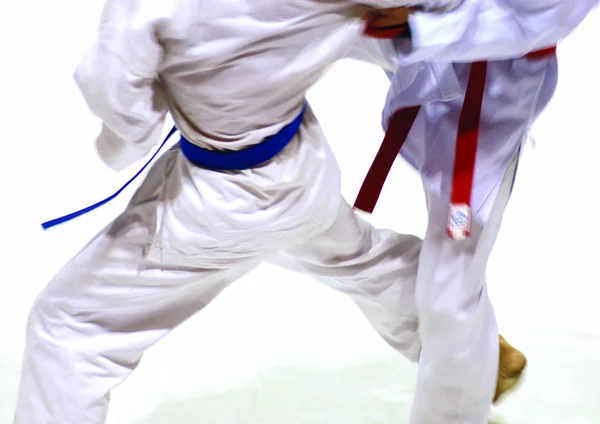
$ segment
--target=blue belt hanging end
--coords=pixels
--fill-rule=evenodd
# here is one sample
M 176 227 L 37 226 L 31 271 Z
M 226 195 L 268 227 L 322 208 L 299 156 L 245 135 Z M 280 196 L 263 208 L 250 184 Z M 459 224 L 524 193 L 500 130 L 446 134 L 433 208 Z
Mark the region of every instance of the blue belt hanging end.
M 243 150 L 222 152 L 202 148 L 190 142 L 182 136 L 179 143 L 180 148 L 183 154 L 190 162 L 199 167 L 216 170 L 241 170 L 254 168 L 270 160 L 278 154 L 293 140 L 301 125 L 307 106 L 306 102 L 299 115 L 291 122 L 281 129 L 278 133 L 266 138 L 260 143 Z M 58 225 L 85 214 L 107 203 L 115 198 L 133 182 L 147 167 L 155 158 L 176 130 L 174 126 L 158 149 L 141 169 L 115 193 L 109 197 L 88 207 L 42 224 L 44 230 Z
M 116 192 L 107 198 L 83 209 L 55 219 L 42 223 L 42 228 L 45 230 L 71 220 L 87 213 L 107 203 L 115 198 L 123 191 L 142 173 L 158 154 L 170 138 L 176 131 L 175 125 L 170 131 L 158 149 L 141 169 L 127 182 Z

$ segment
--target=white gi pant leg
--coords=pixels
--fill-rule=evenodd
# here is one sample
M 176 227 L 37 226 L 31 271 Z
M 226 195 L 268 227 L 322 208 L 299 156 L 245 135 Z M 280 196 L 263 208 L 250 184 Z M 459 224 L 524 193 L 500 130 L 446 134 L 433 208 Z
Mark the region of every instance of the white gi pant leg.
M 485 275 L 487 263 L 497 236 L 512 187 L 518 158 L 517 152 L 506 170 L 496 195 L 489 198 L 486 202 L 494 202 L 486 223 L 482 225 L 473 220 L 472 237 L 463 241 L 455 241 L 448 237 L 446 228 L 449 200 L 427 192 L 429 223 L 421 251 L 416 288 L 416 298 L 419 321 L 419 334 L 422 346 L 411 424 L 484 424 L 488 422 L 498 372 L 499 352 L 498 330 L 494 311 L 488 296 Z
M 263 167 L 236 173 L 222 173 L 194 167 L 174 148 L 156 162 L 125 212 L 97 236 L 71 261 L 67 264 L 37 298 L 30 313 L 21 381 L 14 424 L 101 424 L 105 422 L 110 392 L 134 370 L 145 351 L 181 323 L 203 308 L 231 283 L 255 267 L 262 261 L 283 251 L 287 257 L 297 256 L 308 273 L 311 261 L 321 266 L 316 274 L 325 275 L 332 286 L 354 296 L 379 330 L 410 352 L 416 339 L 414 311 L 414 285 L 420 241 L 388 231 L 377 231 L 356 216 L 340 196 L 339 169 L 314 116 L 309 108 L 297 138 L 279 155 Z M 406 324 L 395 320 L 405 317 Z
M 166 173 L 167 157 L 163 157 L 158 162 L 126 211 L 98 235 L 64 267 L 36 299 L 29 317 L 22 375 L 14 423 L 19 424 L 97 424 L 105 423 L 110 391 L 124 380 L 138 365 L 143 352 L 213 300 L 227 285 L 255 267 L 261 262 L 260 256 L 252 258 L 236 258 L 225 266 L 186 266 L 179 263 L 158 262 L 150 260 L 147 256 L 157 204 L 153 183 L 161 184 L 161 174 Z
M 277 265 L 312 276 L 333 289 L 350 296 L 373 327 L 387 343 L 412 362 L 417 362 L 421 348 L 417 330 L 418 326 L 414 293 L 421 245 L 421 239 L 411 235 L 402 235 L 388 229 L 376 229 L 356 214 L 346 202 L 342 202 L 337 220 L 329 229 L 283 251 L 268 261 Z

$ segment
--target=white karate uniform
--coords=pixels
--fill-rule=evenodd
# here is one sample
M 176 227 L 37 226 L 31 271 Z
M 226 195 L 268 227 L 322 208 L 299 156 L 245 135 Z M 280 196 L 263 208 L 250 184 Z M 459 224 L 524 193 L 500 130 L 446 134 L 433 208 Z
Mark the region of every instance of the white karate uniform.
M 16 410 L 15 424 L 99 424 L 105 421 L 110 391 L 136 367 L 144 351 L 215 298 L 224 288 L 265 260 L 281 258 L 322 276 L 329 285 L 352 296 L 385 339 L 414 361 L 419 351 L 412 293 L 420 241 L 415 237 L 377 230 L 357 217 L 341 196 L 339 168 L 310 107 L 294 140 L 276 158 L 261 166 L 239 172 L 214 171 L 194 166 L 174 147 L 156 162 L 125 211 L 67 264 L 36 299 L 29 319 L 23 369 Z M 202 2 L 195 0 L 109 0 L 104 9 L 98 39 L 77 67 L 76 80 L 93 113 L 103 119 L 103 128 L 96 145 L 100 156 L 109 166 L 120 170 L 146 155 L 159 142 L 167 110 L 187 139 L 199 146 L 222 150 L 237 150 L 256 144 L 278 131 L 299 113 L 307 91 L 335 60 L 346 57 L 362 34 L 364 6 L 347 1 L 324 2 L 316 0 Z M 395 0 L 386 4 L 400 6 L 410 2 Z
M 402 90 L 392 83 L 384 113 L 385 123 L 400 105 L 413 105 L 416 99 L 425 99 L 401 152 L 402 156 L 420 172 L 426 192 L 429 215 L 428 228 L 422 244 L 417 274 L 415 296 L 419 321 L 419 336 L 422 346 L 415 400 L 411 422 L 416 424 L 453 423 L 481 424 L 487 422 L 498 371 L 498 330 L 493 309 L 487 294 L 485 271 L 512 187 L 520 147 L 526 140 L 530 125 L 550 100 L 557 81 L 556 56 L 539 59 L 524 58 L 489 62 L 479 130 L 479 138 L 472 194 L 473 225 L 470 239 L 459 241 L 448 237 L 447 228 L 458 122 L 464 98 L 442 93 L 432 82 L 430 69 L 445 77 L 449 87 L 453 83 L 463 94 L 469 77 L 470 64 L 428 63 L 412 84 Z M 430 101 L 438 93 L 440 100 Z M 400 79 L 403 71 L 400 67 L 398 74 Z M 437 399 L 433 405 L 429 399 Z
M 537 2 L 466 1 L 461 8 L 438 16 L 440 24 L 454 22 L 454 35 L 433 26 L 418 27 L 422 14 L 411 16 L 412 39 L 395 40 L 400 55 L 392 72 L 387 56 L 389 46 L 369 40 L 363 41 L 375 45 L 369 49 L 362 48 L 355 56 L 377 62 L 387 70 L 391 83 L 383 115 L 383 125 L 386 130 L 393 114 L 400 109 L 420 105 L 421 109 L 400 153 L 421 175 L 425 189 L 429 216 L 428 228 L 422 244 L 416 278 L 415 295 L 421 346 L 418 379 L 410 424 L 487 424 L 498 371 L 498 330 L 493 308 L 488 297 L 485 271 L 513 185 L 519 154 L 533 122 L 550 100 L 557 84 L 558 70 L 555 55 L 538 58 L 522 56 L 529 52 L 550 46 L 570 33 L 598 2 L 579 3 Z M 448 237 L 447 228 L 458 126 L 472 61 L 490 57 L 483 100 L 472 194 L 473 226 L 470 239 L 458 241 Z M 468 21 L 467 13 L 481 13 L 482 20 Z M 551 19 L 555 19 L 554 24 L 542 27 Z
M 97 424 L 105 422 L 110 390 L 123 381 L 137 365 L 144 351 L 215 298 L 223 289 L 266 259 L 311 274 L 334 288 L 352 296 L 381 336 L 405 356 L 416 361 L 420 350 L 414 295 L 421 240 L 386 230 L 377 231 L 354 214 L 340 194 L 339 169 L 310 107 L 296 136 L 283 152 L 262 166 L 238 172 L 209 170 L 194 166 L 174 147 L 156 162 L 125 211 L 67 264 L 36 299 L 29 319 L 23 368 L 15 424 Z M 167 110 L 172 114 L 180 131 L 194 144 L 212 149 L 238 150 L 258 143 L 290 122 L 301 109 L 306 91 L 333 61 L 348 56 L 361 37 L 363 6 L 344 1 L 306 0 L 231 2 L 108 0 L 97 41 L 80 63 L 75 77 L 91 109 L 105 123 L 96 144 L 103 161 L 118 170 L 145 156 L 158 143 Z M 402 6 L 413 2 L 388 0 L 370 3 L 385 6 Z M 449 6 L 450 1 L 422 2 L 432 8 Z

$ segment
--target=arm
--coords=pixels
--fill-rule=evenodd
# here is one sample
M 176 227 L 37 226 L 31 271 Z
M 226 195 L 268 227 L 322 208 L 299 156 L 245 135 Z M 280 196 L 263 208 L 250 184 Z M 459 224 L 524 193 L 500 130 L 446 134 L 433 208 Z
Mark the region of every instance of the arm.
M 554 45 L 571 33 L 598 4 L 598 0 L 464 0 L 460 6 L 444 13 L 429 13 L 421 10 L 410 15 L 409 20 L 413 41 L 397 40 L 397 47 L 402 54 L 400 60 L 401 64 L 408 64 L 422 61 L 469 62 L 481 60 L 498 60 L 519 57 L 532 51 Z
M 381 67 L 386 71 L 392 72 L 397 68 L 399 61 L 399 53 L 394 38 L 396 38 L 408 35 L 408 21 L 409 15 L 413 12 L 413 8 L 401 7 L 402 8 L 382 9 L 372 9 L 363 17 L 364 25 L 363 33 L 351 50 L 349 57 L 358 60 L 367 62 Z
M 377 39 L 369 37 L 362 36 L 354 46 L 348 57 L 357 60 L 366 62 L 380 67 L 387 72 L 393 72 L 397 69 L 399 62 L 399 54 L 394 40 Z
M 108 0 L 103 12 L 96 42 L 86 53 L 76 69 L 75 78 L 85 100 L 93 113 L 102 120 L 102 130 L 97 140 L 98 153 L 105 163 L 115 169 L 122 169 L 146 155 L 159 140 L 162 130 L 167 108 L 157 81 L 158 69 L 162 59 L 162 49 L 157 37 L 161 25 L 164 21 L 160 16 L 162 7 L 151 1 L 146 2 L 135 0 Z

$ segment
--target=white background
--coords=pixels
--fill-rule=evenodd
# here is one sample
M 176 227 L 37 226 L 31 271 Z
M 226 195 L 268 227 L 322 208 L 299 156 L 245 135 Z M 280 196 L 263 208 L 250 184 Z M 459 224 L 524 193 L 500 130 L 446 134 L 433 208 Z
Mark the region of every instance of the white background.
M 214 303 L 149 351 L 137 372 L 114 392 L 109 424 L 145 424 L 186 423 L 384 424 L 406 423 L 416 370 L 381 341 L 349 300 L 305 277 L 265 265 L 224 292 Z M 529 356 L 528 377 L 522 389 L 493 412 L 495 424 L 592 424 L 600 422 L 600 110 L 600 15 L 597 11 L 559 49 L 561 76 L 554 100 L 533 128 L 536 148 L 528 147 L 521 163 L 514 192 L 488 270 L 490 289 L 503 333 Z M 11 424 L 17 386 L 26 318 L 34 297 L 83 244 L 122 210 L 135 187 L 97 211 L 45 233 L 38 224 L 97 201 L 111 194 L 137 170 L 139 163 L 118 175 L 104 167 L 94 152 L 93 141 L 100 125 L 88 111 L 71 78 L 78 59 L 94 35 L 102 1 L 41 2 L 3 2 L 0 8 L 0 124 L 0 221 L 3 247 L 0 256 L 0 424 Z M 381 140 L 380 115 L 388 78 L 376 67 L 350 61 L 339 63 L 309 95 L 342 167 L 344 195 L 352 202 Z M 371 222 L 378 226 L 423 235 L 426 218 L 420 181 L 414 171 L 398 159 Z

